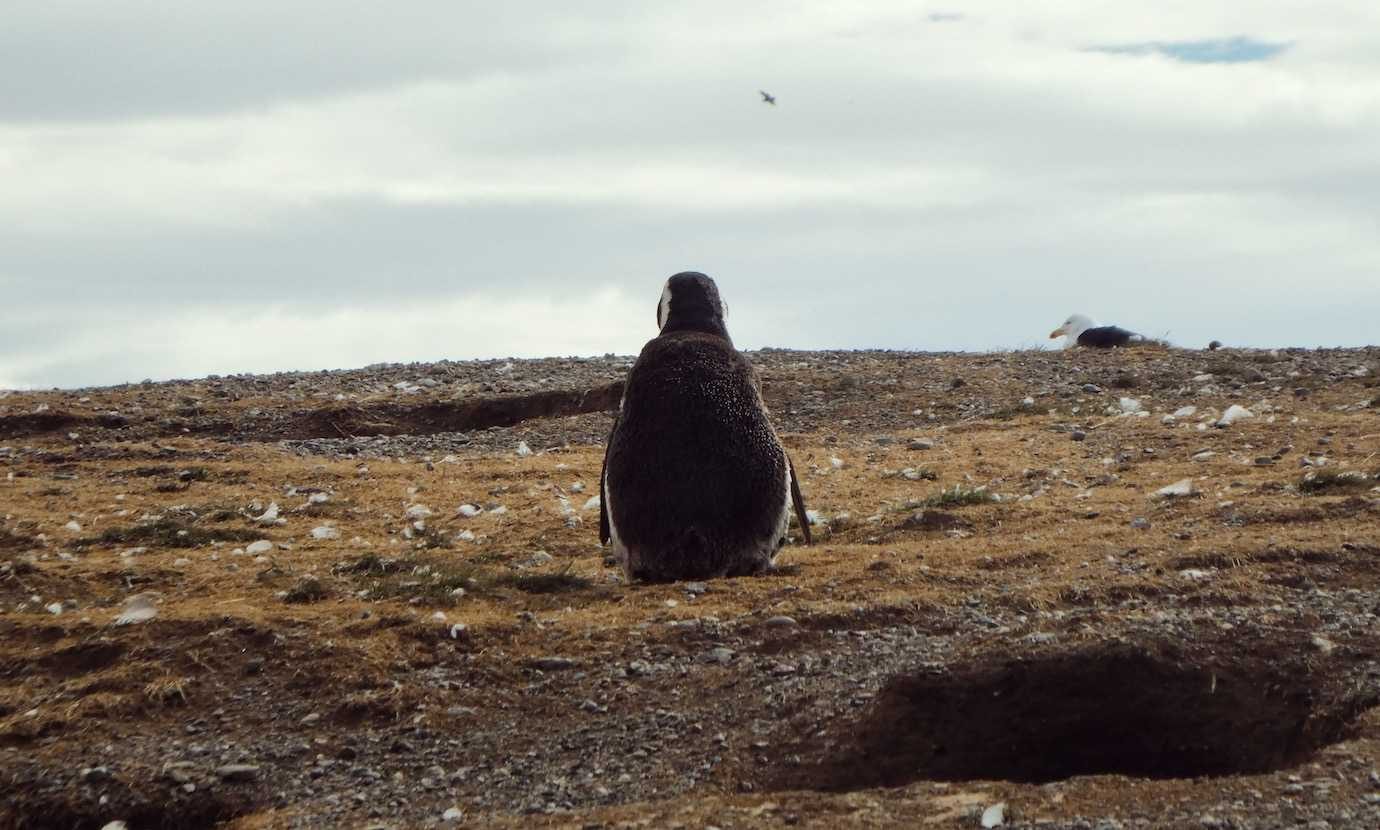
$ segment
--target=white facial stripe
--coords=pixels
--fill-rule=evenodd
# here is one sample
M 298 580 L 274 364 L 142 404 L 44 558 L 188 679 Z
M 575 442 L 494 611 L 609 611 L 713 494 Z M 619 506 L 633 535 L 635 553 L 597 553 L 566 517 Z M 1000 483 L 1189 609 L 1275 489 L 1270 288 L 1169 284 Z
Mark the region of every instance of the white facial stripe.
M 658 307 L 657 319 L 658 323 L 658 330 L 664 328 L 669 317 L 671 306 L 671 291 L 668 279 L 664 287 Z

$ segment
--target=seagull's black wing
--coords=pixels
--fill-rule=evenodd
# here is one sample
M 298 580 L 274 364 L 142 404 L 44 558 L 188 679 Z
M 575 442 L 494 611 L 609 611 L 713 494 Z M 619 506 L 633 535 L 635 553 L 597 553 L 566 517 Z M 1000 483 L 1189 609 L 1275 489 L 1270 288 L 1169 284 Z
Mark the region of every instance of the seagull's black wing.
M 806 544 L 812 544 L 810 527 L 805 505 L 789 455 L 787 453 L 788 474 L 790 478 L 790 492 L 796 516 Z
M 1110 348 L 1122 346 L 1141 337 L 1137 333 L 1114 326 L 1105 326 L 1087 329 L 1078 336 L 1077 345 L 1095 348 Z

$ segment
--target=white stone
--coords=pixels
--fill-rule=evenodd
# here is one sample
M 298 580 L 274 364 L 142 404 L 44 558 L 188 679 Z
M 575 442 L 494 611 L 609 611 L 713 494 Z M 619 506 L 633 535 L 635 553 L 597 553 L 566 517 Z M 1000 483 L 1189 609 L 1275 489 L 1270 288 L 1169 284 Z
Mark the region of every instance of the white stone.
M 1197 491 L 1194 481 L 1190 478 L 1185 478 L 1161 488 L 1155 492 L 1154 497 L 1160 499 L 1169 499 L 1194 495 Z
M 1135 399 L 1126 397 L 1119 398 L 1119 405 L 1121 412 L 1127 414 L 1142 412 L 1142 406 L 1141 402 Z
M 1240 420 L 1254 417 L 1254 413 L 1250 410 L 1238 404 L 1233 404 L 1225 411 L 1215 424 L 1217 427 L 1226 427 Z
M 314 539 L 321 540 L 331 540 L 340 538 L 340 532 L 337 528 L 327 525 L 323 525 L 312 529 L 311 534 Z
M 67 522 L 63 527 L 65 531 L 74 533 L 78 533 L 82 531 L 82 526 L 74 520 Z
M 432 515 L 432 511 L 424 505 L 418 504 L 413 504 L 408 507 L 405 512 L 406 518 L 410 520 L 419 520 L 424 519 Z
M 981 826 L 984 830 L 988 830 L 999 827 L 1005 823 L 1005 815 L 1007 806 L 1004 802 L 991 805 L 984 810 L 981 816 Z
M 130 597 L 126 602 L 121 612 L 114 621 L 116 625 L 128 625 L 148 621 L 157 616 L 158 611 L 151 594 L 141 593 Z
M 520 441 L 517 446 L 516 451 L 516 456 L 523 458 L 531 456 L 534 453 L 525 441 Z
M 472 504 L 466 503 L 460 505 L 456 511 L 459 516 L 466 518 L 471 518 L 476 516 L 483 512 L 482 509 Z
M 249 544 L 243 551 L 249 555 L 256 555 L 266 553 L 273 550 L 273 544 L 270 540 L 262 539 Z
M 251 520 L 257 524 L 266 525 L 277 524 L 279 517 L 279 505 L 275 502 L 271 502 L 267 509 L 260 515 Z

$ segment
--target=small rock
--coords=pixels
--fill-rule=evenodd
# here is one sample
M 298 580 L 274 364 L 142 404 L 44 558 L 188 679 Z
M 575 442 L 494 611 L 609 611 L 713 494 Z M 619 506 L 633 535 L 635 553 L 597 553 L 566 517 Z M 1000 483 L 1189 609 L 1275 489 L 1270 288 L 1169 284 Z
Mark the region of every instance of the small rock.
M 82 530 L 82 526 L 74 520 L 66 523 L 63 527 L 64 530 L 73 533 L 80 533 Z
M 778 615 L 766 619 L 763 624 L 769 627 L 789 627 L 797 625 L 797 621 L 793 617 L 782 615 Z
M 277 524 L 279 520 L 279 505 L 275 502 L 271 502 L 267 509 L 260 515 L 253 518 L 252 521 L 257 524 L 264 525 L 270 525 Z
M 704 662 L 725 665 L 731 662 L 735 654 L 734 650 L 724 647 L 716 647 L 705 653 L 703 657 Z
M 576 668 L 578 664 L 575 660 L 566 657 L 552 656 L 536 658 L 528 662 L 528 665 L 533 668 L 545 671 L 558 671 Z
M 1229 407 L 1215 423 L 1214 425 L 1220 428 L 1224 428 L 1238 421 L 1245 419 L 1254 417 L 1254 413 L 1250 410 L 1238 404 L 1234 404 Z
M 703 582 L 688 582 L 682 586 L 685 592 L 693 595 L 697 595 L 707 593 L 709 589 L 707 584 Z
M 520 441 L 517 446 L 516 451 L 516 455 L 521 458 L 529 457 L 534 453 L 525 441 Z
M 991 805 L 982 812 L 980 821 L 981 827 L 985 830 L 990 830 L 998 827 L 1005 823 L 1007 805 L 1004 802 Z
M 340 531 L 336 528 L 331 526 L 323 525 L 312 529 L 311 535 L 314 539 L 321 540 L 331 540 L 340 538 Z
M 1086 439 L 1087 435 L 1086 431 L 1076 429 L 1071 432 L 1070 435 L 1071 440 L 1075 442 L 1081 442 Z
M 121 612 L 114 620 L 114 624 L 120 626 L 143 622 L 156 618 L 158 610 L 154 602 L 154 595 L 147 593 L 139 593 L 128 598 Z
M 258 555 L 267 553 L 272 551 L 274 546 L 270 540 L 262 539 L 248 544 L 245 549 L 245 553 L 249 555 Z
M 1156 491 L 1152 498 L 1159 499 L 1171 499 L 1191 496 L 1196 494 L 1197 490 L 1193 479 L 1189 478 L 1184 478 L 1172 484 L 1163 487 Z
M 457 515 L 466 518 L 473 518 L 481 513 L 482 509 L 472 504 L 466 503 L 459 506 L 456 511 Z
M 936 445 L 933 439 L 925 438 L 914 438 L 909 441 L 907 445 L 908 449 L 913 450 L 930 450 Z
M 1119 407 L 1122 413 L 1127 414 L 1137 413 L 1142 411 L 1142 405 L 1140 401 L 1136 399 L 1125 397 L 1119 398 Z
M 257 779 L 260 769 L 258 765 L 244 764 L 230 764 L 216 768 L 216 774 L 223 780 L 229 782 L 248 782 Z
M 1324 654 L 1330 654 L 1336 648 L 1335 643 L 1319 635 L 1315 635 L 1311 640 L 1312 645 L 1319 651 Z
M 1087 383 L 1082 386 L 1081 388 L 1084 393 L 1091 394 L 1099 394 L 1103 391 L 1101 387 L 1095 384 Z
M 444 811 L 442 815 L 442 821 L 449 823 L 458 822 L 463 819 L 464 813 L 457 807 L 452 806 Z
M 1132 520 L 1131 525 L 1132 528 L 1141 530 L 1150 529 L 1151 525 L 1150 521 L 1144 517 L 1138 517 Z
M 1216 455 L 1216 452 L 1209 450 L 1203 450 L 1191 456 L 1191 460 L 1198 462 L 1204 462 L 1210 459 Z

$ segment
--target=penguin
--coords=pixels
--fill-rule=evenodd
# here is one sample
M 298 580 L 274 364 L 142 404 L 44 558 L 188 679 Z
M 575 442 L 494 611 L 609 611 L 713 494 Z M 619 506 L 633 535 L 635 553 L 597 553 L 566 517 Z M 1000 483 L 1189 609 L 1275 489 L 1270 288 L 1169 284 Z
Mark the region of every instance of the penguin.
M 1127 345 L 1134 342 L 1142 342 L 1146 339 L 1142 335 L 1114 326 L 1096 326 L 1090 318 L 1081 314 L 1073 314 L 1061 326 L 1050 334 L 1051 339 L 1065 335 L 1073 345 L 1095 348 L 1113 348 Z
M 770 421 L 752 364 L 734 347 L 725 325 L 725 308 L 713 279 L 699 272 L 681 272 L 667 279 L 655 312 L 660 334 L 645 345 L 627 376 L 623 397 L 608 441 L 601 474 L 600 542 L 609 544 L 629 580 L 656 582 L 748 575 L 768 570 L 783 543 L 793 507 L 806 544 L 812 542 L 805 507 L 791 461 Z

